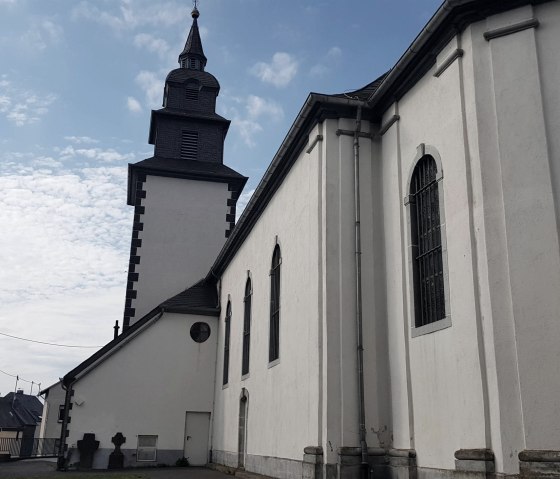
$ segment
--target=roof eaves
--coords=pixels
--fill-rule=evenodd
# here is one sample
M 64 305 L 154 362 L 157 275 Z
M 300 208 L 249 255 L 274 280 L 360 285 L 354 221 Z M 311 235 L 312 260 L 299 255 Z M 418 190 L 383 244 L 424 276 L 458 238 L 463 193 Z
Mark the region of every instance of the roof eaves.
M 67 387 L 70 384 L 83 377 L 111 355 L 122 347 L 145 329 L 144 327 L 148 327 L 160 318 L 163 313 L 162 309 L 159 305 L 136 322 L 124 332 L 111 341 L 68 373 L 62 379 L 62 385 Z
M 309 131 L 317 123 L 332 115 L 342 111 L 347 112 L 359 106 L 366 106 L 363 101 L 350 98 L 342 98 L 335 96 L 311 92 L 306 100 L 253 194 L 240 218 L 207 275 L 206 280 L 211 281 L 219 277 L 244 241 L 296 160 L 307 144 Z

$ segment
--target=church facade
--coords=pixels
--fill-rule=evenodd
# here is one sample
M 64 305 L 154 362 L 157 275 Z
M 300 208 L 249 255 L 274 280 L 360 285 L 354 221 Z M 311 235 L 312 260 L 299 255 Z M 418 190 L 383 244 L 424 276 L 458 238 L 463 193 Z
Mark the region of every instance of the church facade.
M 175 463 L 185 456 L 192 465 L 213 464 L 279 478 L 426 477 L 560 476 L 560 347 L 560 246 L 559 242 L 560 128 L 560 4 L 555 1 L 501 0 L 446 0 L 392 70 L 356 92 L 338 95 L 310 94 L 236 225 L 235 203 L 247 179 L 223 164 L 223 145 L 229 122 L 214 112 L 219 83 L 205 68 L 206 60 L 198 32 L 198 10 L 193 10 L 193 25 L 177 68 L 167 76 L 163 108 L 152 113 L 150 136 L 155 156 L 130 166 L 128 200 L 135 209 L 123 333 L 63 378 L 66 400 L 61 461 L 81 462 L 80 443 L 87 432 L 99 442 L 91 467 L 108 468 L 118 432 L 124 467 Z

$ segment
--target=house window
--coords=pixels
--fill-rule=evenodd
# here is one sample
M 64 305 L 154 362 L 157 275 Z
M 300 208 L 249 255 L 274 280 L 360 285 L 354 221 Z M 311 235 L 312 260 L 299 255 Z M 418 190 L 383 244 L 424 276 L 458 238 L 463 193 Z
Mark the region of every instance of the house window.
M 279 357 L 279 337 L 280 305 L 280 274 L 281 256 L 279 244 L 277 244 L 274 249 L 272 260 L 270 275 L 270 324 L 269 347 L 269 362 L 276 361 Z
M 231 303 L 232 302 L 228 301 L 226 310 L 225 323 L 224 353 L 223 372 L 223 385 L 226 385 L 228 383 L 229 369 L 229 360 L 230 338 L 231 316 L 232 315 L 231 308 Z
M 137 452 L 137 456 L 136 460 L 139 462 L 155 462 L 157 457 L 157 443 L 158 435 L 139 435 L 138 438 Z
M 244 314 L 243 337 L 243 346 L 242 369 L 242 375 L 247 375 L 249 371 L 250 343 L 251 317 L 252 291 L 252 285 L 251 280 L 249 277 L 246 282 L 244 300 Z
M 65 414 L 65 409 L 64 405 L 59 405 L 58 418 L 58 422 L 63 422 Z
M 198 138 L 198 132 L 188 131 L 182 131 L 180 154 L 181 159 L 193 160 L 197 160 Z
M 415 167 L 411 178 L 409 199 L 410 207 L 411 247 L 413 276 L 415 327 L 419 328 L 444 319 L 446 316 L 444 267 L 442 249 L 442 226 L 440 216 L 440 197 L 438 168 L 433 156 L 426 154 L 420 158 Z

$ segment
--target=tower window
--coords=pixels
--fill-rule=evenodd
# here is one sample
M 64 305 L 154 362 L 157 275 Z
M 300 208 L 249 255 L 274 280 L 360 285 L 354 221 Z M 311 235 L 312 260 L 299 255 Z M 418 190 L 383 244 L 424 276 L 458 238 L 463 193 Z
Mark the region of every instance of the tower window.
M 188 85 L 186 89 L 186 99 L 189 100 L 198 100 L 199 96 L 199 90 L 197 86 L 195 85 Z
M 437 174 L 437 163 L 431 155 L 425 155 L 418 161 L 413 172 L 410 188 L 410 197 L 411 229 L 413 264 L 413 282 L 415 305 L 415 324 L 416 328 L 444 319 L 446 315 L 445 305 L 444 272 L 442 253 L 442 239 L 440 215 L 440 203 Z
M 181 141 L 180 155 L 181 159 L 193 160 L 197 160 L 198 140 L 198 132 L 187 131 L 183 131 Z
M 281 255 L 279 245 L 277 244 L 274 249 L 271 266 L 270 277 L 270 320 L 269 343 L 269 362 L 276 361 L 279 357 L 280 303 L 280 275 Z

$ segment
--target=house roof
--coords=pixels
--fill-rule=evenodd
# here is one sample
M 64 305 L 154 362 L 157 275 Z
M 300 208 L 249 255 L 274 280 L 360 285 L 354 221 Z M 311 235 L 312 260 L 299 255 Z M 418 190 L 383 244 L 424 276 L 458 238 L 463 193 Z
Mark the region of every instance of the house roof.
M 9 393 L 0 399 L 0 428 L 19 428 L 28 425 L 35 426 L 41 419 L 43 409 L 43 405 L 36 396 L 24 394 L 18 391 L 17 393 Z
M 349 93 L 327 94 L 311 93 L 301 109 L 236 225 L 207 275 L 207 280 L 218 279 L 248 235 L 301 152 L 307 145 L 309 132 L 319 122 L 327 118 L 355 117 L 358 105 L 363 108 L 363 118 L 379 124 L 384 112 L 392 103 L 401 98 L 435 64 L 437 56 L 451 39 L 470 24 L 492 15 L 524 5 L 544 3 L 552 0 L 445 0 L 436 12 L 392 69 L 364 87 Z
M 80 376 L 86 374 L 101 361 L 107 358 L 131 340 L 145 328 L 157 321 L 165 312 L 187 314 L 193 314 L 209 316 L 219 316 L 220 310 L 215 284 L 200 280 L 199 282 L 176 295 L 163 302 L 124 331 L 118 336 L 65 375 L 62 381 L 66 387 Z

